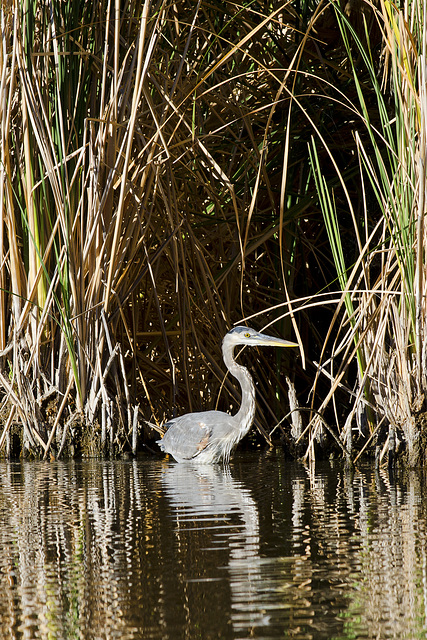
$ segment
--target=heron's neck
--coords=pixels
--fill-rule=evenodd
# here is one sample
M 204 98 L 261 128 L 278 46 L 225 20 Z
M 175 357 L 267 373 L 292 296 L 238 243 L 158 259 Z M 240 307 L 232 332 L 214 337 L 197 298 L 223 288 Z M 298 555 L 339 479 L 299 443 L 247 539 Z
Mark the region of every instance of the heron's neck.
M 226 365 L 230 372 L 239 382 L 241 387 L 242 399 L 240 409 L 234 417 L 239 427 L 239 432 L 242 437 L 248 432 L 253 422 L 255 414 L 255 388 L 252 377 L 246 367 L 236 363 L 233 354 L 234 349 L 228 349 L 223 347 L 223 358 Z

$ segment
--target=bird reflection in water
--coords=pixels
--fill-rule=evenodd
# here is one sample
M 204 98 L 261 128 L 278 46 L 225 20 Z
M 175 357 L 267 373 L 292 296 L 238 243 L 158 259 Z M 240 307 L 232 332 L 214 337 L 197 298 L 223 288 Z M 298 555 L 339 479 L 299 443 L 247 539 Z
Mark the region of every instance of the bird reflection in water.
M 269 625 L 269 619 L 265 612 L 261 596 L 263 580 L 261 573 L 262 563 L 259 553 L 259 519 L 258 508 L 248 489 L 233 478 L 230 468 L 216 465 L 168 465 L 164 469 L 161 476 L 166 495 L 174 511 L 174 517 L 177 523 L 175 534 L 179 539 L 179 549 L 189 548 L 187 537 L 194 536 L 194 529 L 204 533 L 204 545 L 208 534 L 211 543 L 217 550 L 226 548 L 228 552 L 227 577 L 231 593 L 231 622 L 235 631 Z M 205 567 L 202 575 L 198 575 L 198 565 L 190 563 L 185 565 L 186 580 L 190 582 L 202 582 L 208 580 L 221 580 L 226 577 L 222 574 L 224 567 L 220 566 L 211 569 L 213 575 L 207 576 Z M 191 531 L 187 529 L 191 521 Z M 194 554 L 194 541 L 191 547 Z M 193 541 L 200 538 L 192 537 Z

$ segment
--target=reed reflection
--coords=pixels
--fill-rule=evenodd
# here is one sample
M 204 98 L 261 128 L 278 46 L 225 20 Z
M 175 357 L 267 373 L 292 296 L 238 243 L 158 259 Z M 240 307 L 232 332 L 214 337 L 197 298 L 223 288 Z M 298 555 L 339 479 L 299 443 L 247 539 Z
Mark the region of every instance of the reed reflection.
M 287 634 L 299 639 L 424 637 L 427 629 L 427 556 L 427 507 L 424 475 L 413 473 L 391 480 L 386 472 L 369 469 L 350 474 L 338 465 L 327 465 L 313 472 L 275 457 L 262 459 L 258 456 L 235 461 L 230 469 L 215 465 L 194 467 L 159 461 L 0 464 L 0 625 L 6 638 L 107 639 L 157 638 L 162 640 L 186 638 L 280 638 Z
M 7 638 L 93 638 L 113 638 L 130 639 L 138 636 L 140 627 L 146 622 L 135 607 L 135 594 L 129 590 L 129 583 L 139 584 L 142 574 L 138 560 L 133 567 L 135 543 L 143 529 L 137 518 L 138 497 L 134 489 L 133 470 L 131 465 L 95 464 L 42 463 L 6 464 L 0 468 L 0 500 L 2 512 L 2 525 L 0 529 L 0 622 L 2 629 L 7 629 Z

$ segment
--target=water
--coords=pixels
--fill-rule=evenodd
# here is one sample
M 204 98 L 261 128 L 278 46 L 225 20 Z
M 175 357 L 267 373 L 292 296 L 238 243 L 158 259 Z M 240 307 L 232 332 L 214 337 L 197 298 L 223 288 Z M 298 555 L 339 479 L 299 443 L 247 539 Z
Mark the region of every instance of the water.
M 219 466 L 191 467 L 155 459 L 121 462 L 0 463 L 0 638 L 39 639 L 204 639 L 277 638 L 318 639 L 358 638 L 403 639 L 426 638 L 427 630 L 426 500 L 423 477 L 413 474 L 392 482 L 386 472 L 368 468 L 350 475 L 338 463 L 318 465 L 315 471 L 284 461 L 280 455 L 242 454 L 226 470 Z

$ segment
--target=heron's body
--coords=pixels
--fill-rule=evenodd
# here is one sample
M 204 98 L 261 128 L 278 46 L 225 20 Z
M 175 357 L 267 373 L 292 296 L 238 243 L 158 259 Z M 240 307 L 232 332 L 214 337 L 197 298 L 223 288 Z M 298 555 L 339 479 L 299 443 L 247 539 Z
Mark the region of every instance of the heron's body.
M 239 432 L 236 428 L 235 417 L 223 412 L 213 410 L 186 414 L 175 419 L 170 420 L 165 426 L 167 430 L 163 438 L 157 442 L 163 451 L 172 455 L 177 462 L 186 462 L 197 459 L 198 463 L 210 463 L 218 461 L 223 457 L 228 459 L 232 450 L 240 439 Z
M 249 430 L 253 422 L 255 414 L 255 388 L 251 375 L 245 367 L 236 363 L 234 359 L 234 348 L 239 345 L 278 346 L 297 346 L 297 344 L 262 334 L 246 327 L 235 327 L 224 338 L 222 347 L 224 361 L 231 374 L 240 382 L 242 393 L 242 401 L 240 409 L 234 416 L 218 411 L 209 411 L 186 414 L 168 421 L 165 426 L 166 432 L 162 439 L 157 442 L 163 451 L 172 455 L 177 462 L 185 462 L 194 461 L 200 463 L 209 463 L 216 462 L 222 459 L 228 461 L 233 450 Z

